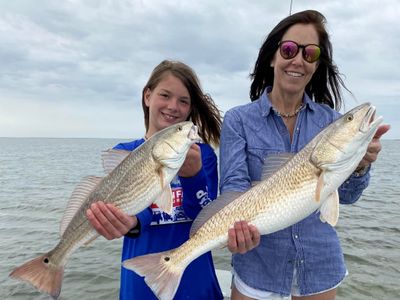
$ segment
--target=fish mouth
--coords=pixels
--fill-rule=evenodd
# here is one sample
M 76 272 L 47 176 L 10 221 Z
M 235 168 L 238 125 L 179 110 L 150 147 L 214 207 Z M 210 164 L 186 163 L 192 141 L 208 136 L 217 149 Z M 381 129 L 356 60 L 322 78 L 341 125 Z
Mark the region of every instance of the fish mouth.
M 198 143 L 202 142 L 202 140 L 198 133 L 198 127 L 195 125 L 193 125 L 190 130 L 188 134 L 188 138 L 192 141 L 196 143 L 197 141 Z
M 360 127 L 360 131 L 363 133 L 365 133 L 369 131 L 378 127 L 381 122 L 382 124 L 383 119 L 380 115 L 378 118 L 375 117 L 376 113 L 376 109 L 375 107 L 371 105 L 366 114 Z
M 187 137 L 191 142 L 189 146 L 189 148 L 192 143 L 202 142 L 202 140 L 200 136 L 198 134 L 198 128 L 196 125 L 192 125 L 192 126 L 189 131 Z M 175 146 L 174 148 L 174 145 L 168 141 L 165 141 L 165 144 L 169 146 L 176 154 L 180 154 L 186 151 L 186 149 L 184 149 L 181 151 L 177 150 Z

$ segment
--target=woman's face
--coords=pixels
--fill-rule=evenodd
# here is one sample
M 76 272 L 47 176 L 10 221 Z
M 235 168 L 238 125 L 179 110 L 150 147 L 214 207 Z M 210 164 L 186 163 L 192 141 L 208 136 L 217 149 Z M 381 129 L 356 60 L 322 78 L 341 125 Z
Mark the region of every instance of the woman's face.
M 318 65 L 318 61 L 311 63 L 304 60 L 302 56 L 302 48 L 300 48 L 296 56 L 290 59 L 285 59 L 281 56 L 278 48 L 271 62 L 271 66 L 274 67 L 274 78 L 273 89 L 277 89 L 284 94 L 303 94 L 306 86 L 310 81 Z M 289 40 L 293 41 L 300 45 L 315 44 L 319 45 L 319 38 L 316 30 L 314 26 L 310 24 L 295 24 L 289 28 L 283 36 L 281 41 Z
M 149 137 L 155 133 L 171 125 L 187 120 L 191 111 L 191 101 L 189 92 L 180 79 L 170 74 L 165 76 L 153 90 L 148 89 L 145 91 L 144 98 L 145 104 L 149 109 L 149 128 L 146 135 Z

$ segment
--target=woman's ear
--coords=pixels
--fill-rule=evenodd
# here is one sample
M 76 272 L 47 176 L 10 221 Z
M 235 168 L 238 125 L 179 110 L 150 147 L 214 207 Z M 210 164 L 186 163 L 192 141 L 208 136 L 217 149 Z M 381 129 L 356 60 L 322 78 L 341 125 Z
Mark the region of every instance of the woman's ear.
M 274 68 L 276 56 L 276 53 L 272 58 L 270 62 L 270 67 L 273 68 Z

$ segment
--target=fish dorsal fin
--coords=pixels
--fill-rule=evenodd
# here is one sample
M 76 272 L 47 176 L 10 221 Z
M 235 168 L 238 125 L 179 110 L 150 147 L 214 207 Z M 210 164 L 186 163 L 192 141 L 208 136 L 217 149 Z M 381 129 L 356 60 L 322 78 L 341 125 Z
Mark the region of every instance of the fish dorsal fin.
M 172 186 L 168 185 L 164 187 L 161 194 L 160 195 L 157 199 L 155 203 L 160 209 L 167 213 L 171 215 L 172 213 L 173 204 L 173 200 L 171 187 Z
M 63 215 L 60 225 L 60 233 L 61 237 L 64 234 L 65 230 L 76 213 L 85 201 L 89 195 L 94 189 L 102 179 L 102 177 L 91 176 L 87 176 L 77 185 L 71 196 Z
M 278 153 L 276 154 L 272 154 L 267 156 L 264 160 L 264 164 L 262 170 L 261 176 L 261 180 L 263 180 L 269 177 L 285 164 L 285 163 L 291 159 L 294 155 L 293 153 Z
M 226 206 L 232 202 L 245 192 L 233 192 L 229 191 L 221 195 L 204 207 L 197 216 L 193 223 L 191 227 L 190 233 L 190 237 L 194 235 L 200 227 L 210 219 L 214 215 Z
M 328 198 L 322 205 L 320 209 L 320 218 L 322 222 L 326 222 L 332 226 L 334 226 L 337 224 L 339 216 L 339 195 L 337 189 L 336 191 L 329 195 Z
M 129 151 L 124 150 L 108 149 L 109 150 L 102 151 L 102 155 L 101 155 L 103 167 L 105 173 L 108 174 L 116 168 L 131 152 Z

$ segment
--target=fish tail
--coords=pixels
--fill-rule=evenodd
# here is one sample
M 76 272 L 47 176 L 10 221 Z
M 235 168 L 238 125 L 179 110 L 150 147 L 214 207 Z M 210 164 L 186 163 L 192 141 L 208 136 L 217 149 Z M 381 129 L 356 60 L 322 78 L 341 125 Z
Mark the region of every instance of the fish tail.
M 59 294 L 60 294 L 64 270 L 64 266 L 58 266 L 52 263 L 50 257 L 47 253 L 28 262 L 18 267 L 11 272 L 9 276 L 17 279 L 25 281 L 31 284 L 39 290 L 47 293 L 54 298 L 58 298 Z
M 145 255 L 126 260 L 122 263 L 124 267 L 135 272 L 139 275 L 143 277 L 146 283 L 160 300 L 169 300 L 173 298 L 178 288 L 185 267 L 180 266 L 178 262 L 174 262 L 172 258 L 170 257 L 171 251 L 167 251 Z

